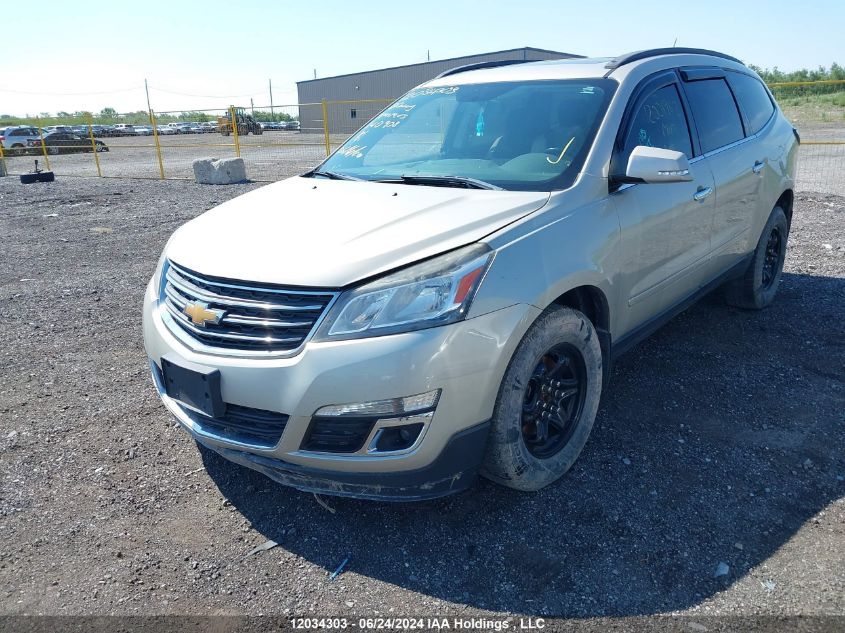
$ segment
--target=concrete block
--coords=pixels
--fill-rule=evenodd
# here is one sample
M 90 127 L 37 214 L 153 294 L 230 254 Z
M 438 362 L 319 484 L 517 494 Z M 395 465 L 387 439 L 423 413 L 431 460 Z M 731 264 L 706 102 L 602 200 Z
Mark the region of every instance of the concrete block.
M 228 158 L 224 159 L 210 158 L 194 160 L 192 164 L 196 182 L 202 184 L 232 184 L 242 182 L 247 179 L 246 175 L 245 164 L 242 158 Z

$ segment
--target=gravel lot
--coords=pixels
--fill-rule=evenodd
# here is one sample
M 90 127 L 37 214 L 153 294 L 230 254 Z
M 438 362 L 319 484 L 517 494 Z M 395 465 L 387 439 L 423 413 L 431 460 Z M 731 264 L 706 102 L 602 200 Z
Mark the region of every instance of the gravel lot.
M 200 453 L 187 434 L 176 427 L 153 392 L 141 339 L 142 292 L 168 235 L 180 224 L 218 203 L 260 185 L 215 187 L 179 182 L 60 178 L 55 183 L 21 186 L 15 178 L 0 178 L 0 521 L 0 614 L 450 614 L 552 614 L 581 618 L 596 616 L 845 614 L 845 197 L 805 193 L 798 196 L 785 273 L 777 304 L 760 314 L 728 308 L 716 293 L 690 309 L 619 361 L 605 394 L 592 437 L 575 468 L 557 484 L 536 494 L 519 494 L 482 481 L 467 494 L 427 504 L 395 505 L 326 498 L 331 513 L 309 495 L 283 488 L 253 472 Z M 334 582 L 326 577 L 348 556 L 348 567 Z M 270 538 L 280 546 L 247 556 Z

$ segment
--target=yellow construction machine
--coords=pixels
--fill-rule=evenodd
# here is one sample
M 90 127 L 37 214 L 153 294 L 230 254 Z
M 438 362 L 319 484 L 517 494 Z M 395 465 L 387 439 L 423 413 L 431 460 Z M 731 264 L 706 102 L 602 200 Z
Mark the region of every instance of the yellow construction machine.
M 231 135 L 233 131 L 231 116 L 231 112 L 234 111 L 237 125 L 237 131 L 239 136 L 247 136 L 250 132 L 256 135 L 262 135 L 263 129 L 259 123 L 250 115 L 245 112 L 244 108 L 239 108 L 231 107 L 224 115 L 217 118 L 217 126 L 218 130 L 222 135 L 227 136 Z

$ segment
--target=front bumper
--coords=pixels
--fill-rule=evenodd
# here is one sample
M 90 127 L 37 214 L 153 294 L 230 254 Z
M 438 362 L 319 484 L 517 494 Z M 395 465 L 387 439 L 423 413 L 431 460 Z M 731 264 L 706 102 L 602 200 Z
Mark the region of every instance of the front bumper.
M 233 450 L 207 444 L 201 440 L 202 444 L 229 460 L 257 471 L 278 482 L 305 492 L 384 501 L 415 501 L 432 499 L 453 494 L 468 489 L 475 481 L 482 461 L 490 423 L 487 421 L 454 434 L 444 449 L 430 465 L 416 470 L 380 473 L 334 471 L 305 467 L 239 450 Z
M 165 354 L 220 370 L 222 398 L 226 403 L 289 415 L 279 442 L 273 446 L 257 446 L 216 435 L 202 428 L 157 386 L 165 404 L 196 440 L 234 462 L 259 470 L 276 481 L 307 491 L 381 499 L 417 499 L 434 497 L 464 489 L 472 483 L 483 456 L 486 434 L 501 379 L 516 346 L 540 311 L 531 305 L 516 305 L 452 325 L 390 336 L 334 342 L 308 342 L 298 355 L 287 358 L 243 358 L 197 353 L 175 337 L 161 319 L 159 302 L 150 285 L 144 300 L 144 339 L 149 360 L 158 369 Z M 419 442 L 409 451 L 398 454 L 350 454 L 309 452 L 301 448 L 315 411 L 326 405 L 404 397 L 441 388 L 442 392 L 437 407 Z

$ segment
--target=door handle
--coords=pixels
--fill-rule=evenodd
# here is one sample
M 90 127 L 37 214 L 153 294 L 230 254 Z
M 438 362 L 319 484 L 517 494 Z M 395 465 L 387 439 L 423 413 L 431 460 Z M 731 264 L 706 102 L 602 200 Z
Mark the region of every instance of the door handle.
M 700 202 L 707 198 L 712 192 L 712 187 L 700 187 L 693 196 L 693 200 Z
M 762 171 L 765 165 L 764 162 L 758 161 L 756 161 L 753 166 L 752 169 L 753 173 L 758 174 Z

